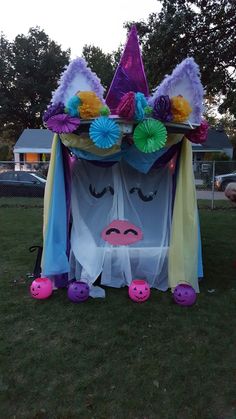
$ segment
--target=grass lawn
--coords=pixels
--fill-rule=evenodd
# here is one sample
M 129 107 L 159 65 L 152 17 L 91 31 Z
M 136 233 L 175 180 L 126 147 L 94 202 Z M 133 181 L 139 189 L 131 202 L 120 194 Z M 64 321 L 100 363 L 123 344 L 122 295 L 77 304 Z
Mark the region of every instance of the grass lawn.
M 7 206 L 2 202 L 0 209 L 1 250 L 0 315 L 0 419 L 16 418 L 106 419 L 231 419 L 236 418 L 236 269 L 232 266 L 236 256 L 236 210 L 225 209 L 212 211 L 205 209 L 200 212 L 201 220 L 205 275 L 196 305 L 187 309 L 173 304 L 170 293 L 163 293 L 153 290 L 151 297 L 145 304 L 137 305 L 127 298 L 127 289 L 107 289 L 106 300 L 91 300 L 81 305 L 70 304 L 65 290 L 57 290 L 50 300 L 40 301 L 33 300 L 28 294 L 29 280 L 14 282 L 33 269 L 35 255 L 28 252 L 28 246 L 41 244 L 42 207 L 38 206 Z

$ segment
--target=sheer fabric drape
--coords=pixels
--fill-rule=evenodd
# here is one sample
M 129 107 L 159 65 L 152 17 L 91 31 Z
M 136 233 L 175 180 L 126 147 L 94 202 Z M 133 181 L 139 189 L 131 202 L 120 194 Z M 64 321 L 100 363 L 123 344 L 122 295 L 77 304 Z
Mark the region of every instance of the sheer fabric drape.
M 135 278 L 144 278 L 149 282 L 150 286 L 165 291 L 168 287 L 168 280 L 167 263 L 171 222 L 172 190 L 172 174 L 167 163 L 165 167 L 151 170 L 148 174 L 141 173 L 122 161 L 110 167 L 102 168 L 83 160 L 78 160 L 74 165 L 72 177 L 72 220 L 70 264 L 71 269 L 70 278 L 74 278 L 84 280 L 91 286 L 101 273 L 101 284 L 116 287 L 128 285 Z M 141 240 L 129 245 L 115 246 L 104 240 L 101 235 L 104 228 L 115 220 L 126 220 L 142 230 L 143 236 Z

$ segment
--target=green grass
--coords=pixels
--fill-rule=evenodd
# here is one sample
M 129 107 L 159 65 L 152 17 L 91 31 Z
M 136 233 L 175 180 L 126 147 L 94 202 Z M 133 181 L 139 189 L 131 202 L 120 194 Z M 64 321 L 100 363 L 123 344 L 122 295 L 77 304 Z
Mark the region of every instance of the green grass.
M 21 207 L 30 208 L 39 207 L 43 207 L 43 198 L 27 197 L 0 197 L 0 208 L 12 208 L 16 207 L 17 208 Z
M 234 205 L 228 200 L 214 200 L 214 210 L 229 209 L 233 210 L 235 209 L 235 205 Z M 209 200 L 203 199 L 198 199 L 198 208 L 201 209 L 211 209 L 212 207 L 212 202 L 209 198 Z
M 170 293 L 163 293 L 153 290 L 150 300 L 140 306 L 127 299 L 127 289 L 107 289 L 106 300 L 90 300 L 80 305 L 74 305 L 67 299 L 65 290 L 57 290 L 50 300 L 38 301 L 31 299 L 28 292 L 29 280 L 15 281 L 33 269 L 35 255 L 28 252 L 29 245 L 41 244 L 42 208 L 28 208 L 24 207 L 0 207 L 1 229 L 0 340 L 0 419 L 14 418 L 109 419 L 232 419 L 236 417 L 236 272 L 233 266 L 236 255 L 235 236 L 236 210 L 201 211 L 201 221 L 205 274 L 205 278 L 201 285 L 201 292 L 194 307 L 184 308 L 173 304 Z

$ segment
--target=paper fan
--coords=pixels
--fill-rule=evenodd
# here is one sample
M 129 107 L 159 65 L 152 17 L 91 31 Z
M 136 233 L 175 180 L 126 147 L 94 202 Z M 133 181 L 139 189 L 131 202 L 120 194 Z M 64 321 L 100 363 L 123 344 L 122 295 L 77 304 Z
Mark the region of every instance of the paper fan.
M 117 123 L 107 117 L 101 116 L 93 121 L 90 127 L 89 133 L 90 137 L 96 146 L 100 148 L 108 148 L 112 147 L 116 143 L 120 136 L 120 129 Z
M 57 114 L 48 119 L 46 123 L 48 129 L 49 129 L 54 132 L 59 134 L 64 133 L 70 133 L 76 130 L 78 127 L 80 123 L 80 119 L 78 118 L 73 118 L 71 117 L 67 114 Z
M 135 145 L 139 150 L 143 152 L 148 153 L 154 152 L 164 147 L 167 137 L 167 131 L 164 125 L 159 121 L 152 119 L 148 119 L 138 124 L 134 131 L 134 135 L 133 136 Z

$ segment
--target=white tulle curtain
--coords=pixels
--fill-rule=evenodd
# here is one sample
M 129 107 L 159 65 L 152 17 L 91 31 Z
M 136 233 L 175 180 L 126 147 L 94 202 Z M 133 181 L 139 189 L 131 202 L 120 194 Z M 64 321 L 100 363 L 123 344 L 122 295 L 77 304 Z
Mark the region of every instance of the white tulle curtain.
M 147 280 L 151 286 L 165 291 L 168 287 L 167 262 L 171 220 L 172 188 L 172 175 L 168 166 L 157 169 L 153 169 L 147 174 L 142 174 L 123 162 L 114 164 L 112 167 L 104 168 L 96 166 L 86 161 L 78 161 L 74 164 L 72 179 L 72 220 L 70 265 L 71 267 L 70 278 L 74 278 L 84 280 L 91 286 L 101 273 L 101 284 L 116 287 L 127 285 L 135 278 L 142 278 Z M 103 240 L 101 234 L 104 228 L 114 220 L 127 220 L 142 230 L 143 236 L 141 240 L 130 245 L 114 246 Z

